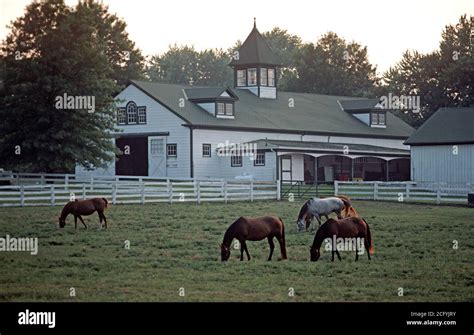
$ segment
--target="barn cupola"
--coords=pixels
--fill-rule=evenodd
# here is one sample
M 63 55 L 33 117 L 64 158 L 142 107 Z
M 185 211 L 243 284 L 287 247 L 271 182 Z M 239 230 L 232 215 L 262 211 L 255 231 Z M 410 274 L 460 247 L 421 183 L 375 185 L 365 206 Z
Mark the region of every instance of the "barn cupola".
M 254 18 L 254 26 L 249 35 L 238 50 L 234 54 L 232 60 L 229 65 L 234 68 L 234 85 L 236 89 L 246 89 L 261 98 L 277 99 L 277 70 L 281 65 L 265 40 L 258 30 Z

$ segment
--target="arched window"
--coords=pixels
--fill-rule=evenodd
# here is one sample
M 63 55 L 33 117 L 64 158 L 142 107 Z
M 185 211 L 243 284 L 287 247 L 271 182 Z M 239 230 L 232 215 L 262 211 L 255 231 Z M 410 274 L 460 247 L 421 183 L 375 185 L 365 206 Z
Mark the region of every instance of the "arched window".
M 137 105 L 132 101 L 130 101 L 127 105 L 126 107 L 127 121 L 128 124 L 136 124 L 137 122 Z

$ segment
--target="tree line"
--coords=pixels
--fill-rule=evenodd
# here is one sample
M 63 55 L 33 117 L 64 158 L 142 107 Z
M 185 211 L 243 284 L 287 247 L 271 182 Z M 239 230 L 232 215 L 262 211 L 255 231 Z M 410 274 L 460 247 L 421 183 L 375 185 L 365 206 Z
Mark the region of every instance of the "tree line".
M 110 133 L 115 132 L 115 96 L 131 78 L 179 84 L 211 86 L 233 85 L 233 71 L 228 65 L 232 54 L 241 44 L 240 40 L 227 50 L 219 49 L 196 50 L 193 46 L 172 45 L 162 54 L 145 57 L 126 33 L 126 23 L 108 10 L 107 6 L 92 0 L 79 1 L 76 6 L 67 6 L 63 0 L 46 0 L 39 2 L 35 1 L 28 5 L 24 15 L 11 22 L 9 34 L 0 47 L 0 167 L 20 171 L 46 172 L 73 171 L 78 164 L 86 168 L 102 167 L 115 158 L 117 152 Z M 328 32 L 314 42 L 303 42 L 301 38 L 277 27 L 263 34 L 270 46 L 284 66 L 280 71 L 279 89 L 288 91 L 362 97 L 375 97 L 390 94 L 420 96 L 422 105 L 418 114 L 406 110 L 396 111 L 407 123 L 417 127 L 438 108 L 444 106 L 468 106 L 473 104 L 474 59 L 472 54 L 474 41 L 472 19 L 463 14 L 456 24 L 445 27 L 438 50 L 425 55 L 414 50 L 406 50 L 400 61 L 383 74 L 378 75 L 376 68 L 368 59 L 367 47 L 353 41 L 347 41 L 333 32 Z M 86 109 L 71 110 L 55 108 L 57 99 L 66 94 L 70 96 L 94 96 L 94 114 Z

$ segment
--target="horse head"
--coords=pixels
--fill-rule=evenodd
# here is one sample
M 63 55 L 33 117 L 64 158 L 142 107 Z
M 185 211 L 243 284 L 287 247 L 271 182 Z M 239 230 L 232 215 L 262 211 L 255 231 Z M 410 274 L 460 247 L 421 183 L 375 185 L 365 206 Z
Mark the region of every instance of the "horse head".
M 317 248 L 313 246 L 313 247 L 310 248 L 310 260 L 313 261 L 317 261 L 320 257 L 320 249 Z
M 64 227 L 66 223 L 66 222 L 65 218 L 61 217 L 59 217 L 59 226 L 60 228 L 64 228 Z
M 296 220 L 297 228 L 298 232 L 304 230 L 306 226 L 306 219 L 309 217 L 307 211 L 308 213 L 309 201 L 311 200 L 307 200 L 300 210 L 297 221 Z
M 221 249 L 221 261 L 227 261 L 229 259 L 230 255 L 230 247 L 227 247 L 223 244 L 220 245 Z

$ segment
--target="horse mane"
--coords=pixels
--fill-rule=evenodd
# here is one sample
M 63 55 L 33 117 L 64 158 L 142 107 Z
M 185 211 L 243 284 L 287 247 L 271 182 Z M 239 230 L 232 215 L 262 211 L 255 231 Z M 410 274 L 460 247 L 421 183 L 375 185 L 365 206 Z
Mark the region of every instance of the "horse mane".
M 298 216 L 298 220 L 301 220 L 303 216 L 306 212 L 308 208 L 310 200 L 307 200 L 301 208 Z
M 235 235 L 235 229 L 237 226 L 237 224 L 246 219 L 242 218 L 244 217 L 240 217 L 230 225 L 226 231 L 224 235 L 223 244 L 224 246 L 229 247 Z
M 71 206 L 75 203 L 71 201 L 69 202 L 64 206 L 62 210 L 61 215 L 60 217 L 62 218 L 66 218 L 69 213 L 71 212 L 70 210 Z

